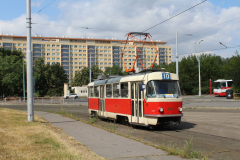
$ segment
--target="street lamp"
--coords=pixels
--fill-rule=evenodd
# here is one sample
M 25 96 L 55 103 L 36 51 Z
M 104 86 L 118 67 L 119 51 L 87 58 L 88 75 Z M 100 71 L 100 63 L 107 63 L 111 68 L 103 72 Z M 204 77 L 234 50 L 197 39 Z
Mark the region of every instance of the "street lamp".
M 200 70 L 200 55 L 199 53 L 198 60 L 199 74 L 199 96 L 201 96 L 201 83 Z M 204 41 L 202 40 L 200 40 L 198 44 L 198 54 L 199 52 L 199 46 L 200 42 Z

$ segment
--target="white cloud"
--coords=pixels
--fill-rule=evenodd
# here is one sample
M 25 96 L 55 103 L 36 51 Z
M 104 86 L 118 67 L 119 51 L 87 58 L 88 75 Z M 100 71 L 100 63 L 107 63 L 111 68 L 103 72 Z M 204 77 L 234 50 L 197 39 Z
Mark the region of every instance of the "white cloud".
M 59 11 L 60 18 L 54 21 L 50 19 L 51 15 L 46 15 L 42 14 L 34 16 L 32 22 L 37 24 L 33 24 L 33 31 L 42 36 L 59 36 L 80 37 L 111 38 L 126 39 L 125 35 L 129 32 L 139 31 L 143 31 L 179 13 L 184 10 L 201 2 L 200 0 L 183 0 L 179 1 L 175 0 L 163 1 L 147 0 L 100 0 L 63 0 L 55 4 Z M 175 34 L 177 30 L 179 33 L 179 54 L 183 54 L 196 52 L 197 46 L 193 44 L 202 39 L 204 40 L 200 45 L 202 51 L 210 51 L 214 49 L 224 48 L 218 43 L 221 42 L 227 46 L 233 46 L 239 44 L 240 32 L 240 18 L 236 20 L 213 27 L 214 25 L 222 23 L 237 17 L 240 15 L 240 7 L 223 8 L 215 7 L 208 1 L 158 26 L 146 31 L 152 35 L 153 40 L 159 40 L 168 42 L 168 45 L 173 46 L 173 53 L 175 53 Z M 0 21 L 0 32 L 17 34 L 18 35 L 26 35 L 26 22 L 25 15 L 22 15 L 15 19 L 7 21 Z M 239 49 L 227 50 L 214 51 L 211 53 L 216 53 L 225 56 L 230 56 L 234 54 L 233 50 Z M 34 5 L 36 6 L 41 4 L 43 0 L 38 0 Z M 192 36 L 187 36 L 184 34 L 192 34 Z M 81 27 L 87 27 L 91 29 L 85 29 Z M 202 29 L 212 27 L 212 28 L 205 30 Z M 51 24 L 49 25 L 42 25 L 44 24 Z
M 39 7 L 37 8 L 42 7 L 42 5 L 44 1 L 45 0 L 37 0 L 32 2 L 31 1 L 31 6 L 34 7 Z

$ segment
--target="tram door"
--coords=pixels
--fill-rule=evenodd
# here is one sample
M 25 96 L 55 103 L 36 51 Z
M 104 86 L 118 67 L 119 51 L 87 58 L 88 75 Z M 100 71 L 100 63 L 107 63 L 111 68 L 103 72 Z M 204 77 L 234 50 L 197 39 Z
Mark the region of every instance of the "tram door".
M 100 86 L 100 105 L 99 112 L 99 116 L 104 116 L 105 108 L 105 103 L 104 90 L 104 86 Z
M 144 123 L 143 112 L 143 92 L 141 88 L 142 88 L 142 83 L 140 82 L 134 82 L 132 83 L 131 84 L 131 122 L 134 123 Z

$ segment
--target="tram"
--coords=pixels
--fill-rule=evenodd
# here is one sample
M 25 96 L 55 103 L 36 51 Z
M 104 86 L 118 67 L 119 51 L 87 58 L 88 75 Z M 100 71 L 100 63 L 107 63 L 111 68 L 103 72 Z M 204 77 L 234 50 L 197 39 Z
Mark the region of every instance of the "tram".
M 221 96 L 226 96 L 226 91 L 227 89 L 231 89 L 233 84 L 233 81 L 231 80 L 217 79 L 219 80 L 214 81 L 214 87 L 213 91 L 214 95 Z
M 163 72 L 159 70 L 146 69 L 138 73 L 137 74 L 100 80 L 92 82 L 88 84 L 88 108 L 89 114 L 93 115 L 97 115 L 102 118 L 107 118 L 121 121 L 125 123 L 133 125 L 152 126 L 162 125 L 171 123 L 176 124 L 180 124 L 182 115 L 183 117 L 182 108 L 182 99 L 180 95 L 179 79 L 177 74 L 167 72 Z

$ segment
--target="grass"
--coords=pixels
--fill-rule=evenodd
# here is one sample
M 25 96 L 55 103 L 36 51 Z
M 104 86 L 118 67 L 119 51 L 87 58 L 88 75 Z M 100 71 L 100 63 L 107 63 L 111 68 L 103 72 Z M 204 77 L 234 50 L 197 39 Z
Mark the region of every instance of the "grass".
M 49 123 L 40 117 L 35 114 L 35 122 L 27 122 L 27 113 L 19 111 L 2 108 L 0 108 L 0 159 L 16 159 L 20 160 L 37 159 L 70 159 L 74 160 L 83 159 L 103 159 L 96 155 L 85 147 L 67 135 L 59 129 L 53 126 Z

